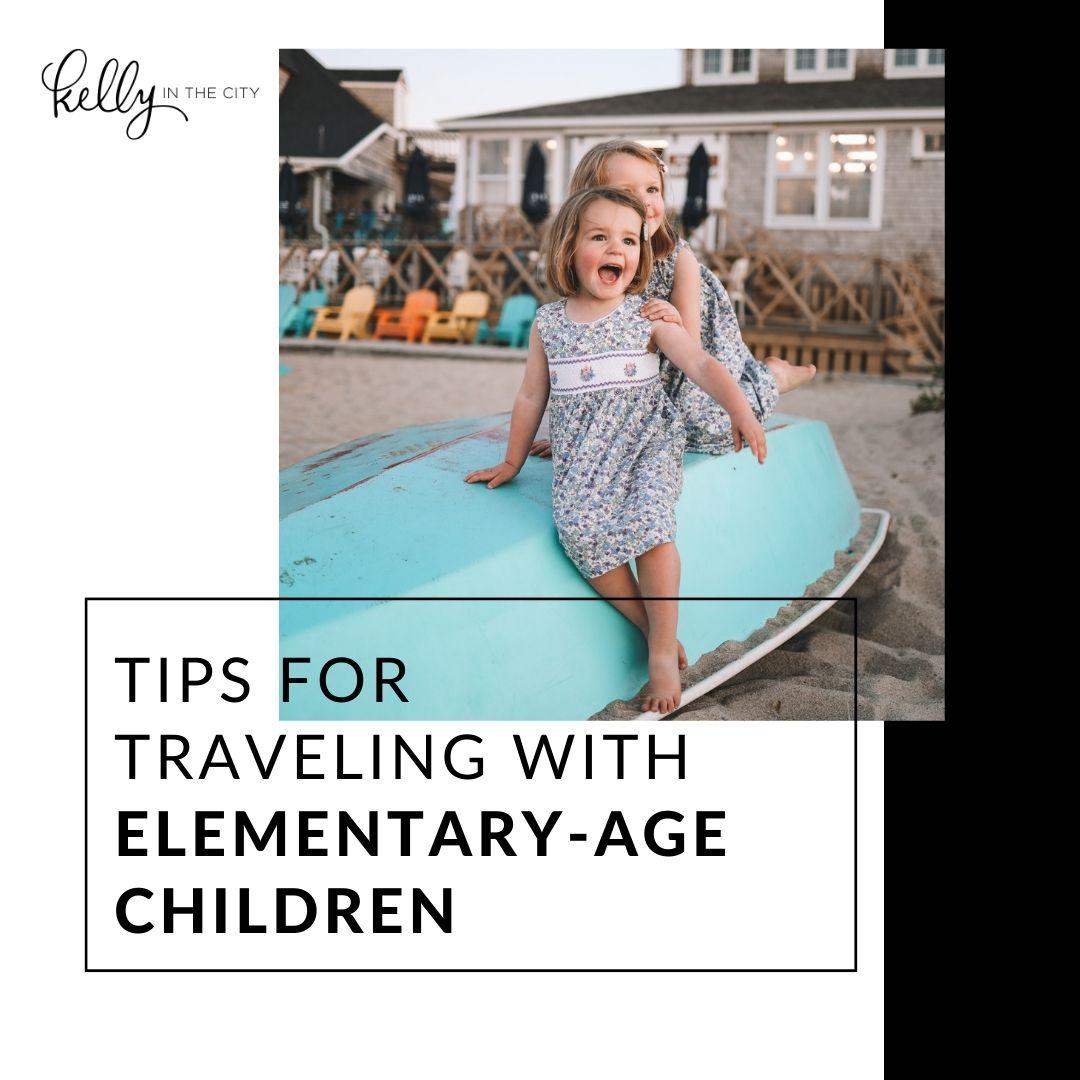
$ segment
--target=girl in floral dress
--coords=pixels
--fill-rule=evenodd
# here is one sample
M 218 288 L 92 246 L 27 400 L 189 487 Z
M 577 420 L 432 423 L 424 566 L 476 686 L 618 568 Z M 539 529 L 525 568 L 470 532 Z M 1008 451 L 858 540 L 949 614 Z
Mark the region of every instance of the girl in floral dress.
M 570 181 L 571 192 L 606 183 L 634 194 L 645 203 L 653 266 L 644 294 L 643 316 L 679 322 L 707 353 L 717 359 L 735 379 L 758 421 L 764 422 L 774 410 L 779 394 L 801 386 L 815 375 L 814 365 L 793 366 L 775 357 L 760 363 L 745 345 L 731 301 L 717 276 L 697 261 L 685 240 L 677 239 L 665 215 L 664 188 L 665 164 L 652 150 L 632 140 L 616 139 L 594 146 L 581 158 Z M 660 381 L 676 406 L 687 430 L 687 451 L 714 454 L 728 453 L 735 449 L 730 416 L 717 402 L 662 356 Z M 531 453 L 547 456 L 549 444 L 543 440 L 534 443 Z
M 649 681 L 642 703 L 643 711 L 671 712 L 680 702 L 680 648 L 676 638 L 677 601 L 653 598 L 678 596 L 680 565 L 675 543 L 675 508 L 682 486 L 683 423 L 661 385 L 658 349 L 721 404 L 730 417 L 734 448 L 741 448 L 743 437 L 762 463 L 766 452 L 764 433 L 736 380 L 700 348 L 677 322 L 642 318 L 643 291 L 653 266 L 647 235 L 646 208 L 636 196 L 612 187 L 595 187 L 569 196 L 554 220 L 545 242 L 549 284 L 565 298 L 540 308 L 531 335 L 524 379 L 514 405 L 505 460 L 499 465 L 471 473 L 464 479 L 496 488 L 513 479 L 521 469 L 550 398 L 553 516 L 561 545 L 584 577 L 646 635 L 649 648 Z

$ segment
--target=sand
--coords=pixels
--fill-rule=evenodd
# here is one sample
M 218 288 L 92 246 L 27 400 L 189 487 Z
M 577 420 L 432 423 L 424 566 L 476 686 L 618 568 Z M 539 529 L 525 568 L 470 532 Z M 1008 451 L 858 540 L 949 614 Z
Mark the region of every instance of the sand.
M 884 546 L 852 590 L 859 598 L 859 719 L 926 720 L 944 718 L 944 414 L 910 415 L 910 401 L 920 392 L 916 384 L 869 377 L 822 375 L 807 387 L 782 398 L 781 411 L 827 421 L 861 504 L 888 509 L 894 517 Z M 359 436 L 405 425 L 508 411 L 520 382 L 522 363 L 456 359 L 437 360 L 324 352 L 284 352 L 281 361 L 292 370 L 280 380 L 280 467 Z M 854 671 L 851 605 L 841 605 L 728 683 L 690 705 L 684 715 L 702 719 L 834 719 L 851 715 Z

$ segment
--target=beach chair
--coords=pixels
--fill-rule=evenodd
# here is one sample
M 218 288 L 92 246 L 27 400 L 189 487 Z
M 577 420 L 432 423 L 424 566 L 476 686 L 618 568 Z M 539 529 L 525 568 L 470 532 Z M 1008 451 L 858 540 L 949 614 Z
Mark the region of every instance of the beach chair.
M 481 324 L 475 340 L 479 343 L 505 344 L 518 348 L 527 346 L 530 332 L 537 308 L 537 301 L 531 294 L 511 296 L 503 304 L 498 323 L 493 330 L 485 323 Z
M 438 296 L 431 290 L 417 290 L 408 294 L 403 308 L 397 311 L 381 311 L 378 316 L 376 327 L 373 335 L 374 339 L 389 338 L 399 338 L 412 343 L 419 339 L 429 316 L 438 309 Z
M 294 302 L 282 320 L 280 336 L 285 336 L 290 333 L 300 338 L 306 334 L 314 320 L 316 310 L 326 305 L 327 297 L 326 289 L 316 288 L 306 292 Z
M 279 284 L 279 337 L 283 335 L 296 297 L 296 286 L 291 284 Z
M 438 311 L 430 315 L 424 329 L 422 340 L 425 344 L 433 340 L 449 340 L 461 343 L 472 343 L 475 338 L 478 324 L 486 315 L 490 306 L 490 297 L 482 291 L 469 291 L 460 293 L 454 303 L 452 311 Z
M 352 288 L 346 292 L 341 306 L 322 307 L 317 310 L 308 337 L 314 339 L 321 333 L 337 334 L 340 341 L 346 341 L 351 335 L 361 339 L 368 336 L 369 322 L 375 307 L 376 299 L 376 292 L 371 286 L 365 285 Z

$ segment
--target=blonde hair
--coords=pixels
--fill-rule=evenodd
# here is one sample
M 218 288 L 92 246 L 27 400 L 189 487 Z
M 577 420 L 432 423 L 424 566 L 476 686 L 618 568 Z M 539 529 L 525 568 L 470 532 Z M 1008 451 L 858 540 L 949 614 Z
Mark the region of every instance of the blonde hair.
M 627 139 L 612 139 L 590 148 L 577 164 L 570 182 L 570 192 L 607 184 L 605 173 L 607 161 L 612 155 L 625 154 L 636 158 L 656 167 L 660 179 L 661 193 L 665 192 L 665 177 L 666 167 L 662 159 L 651 149 L 635 141 Z M 651 239 L 652 256 L 656 259 L 665 258 L 675 250 L 678 241 L 674 229 L 665 214 Z
M 642 223 L 642 242 L 639 246 L 640 256 L 637 270 L 626 291 L 631 294 L 643 292 L 652 270 L 653 256 L 650 245 L 644 242 L 646 211 L 644 204 L 634 195 L 620 189 L 601 185 L 574 192 L 564 201 L 546 234 L 544 245 L 544 252 L 549 288 L 559 296 L 570 296 L 577 291 L 579 284 L 573 265 L 577 237 L 583 212 L 592 202 L 601 199 L 629 208 L 640 216 Z

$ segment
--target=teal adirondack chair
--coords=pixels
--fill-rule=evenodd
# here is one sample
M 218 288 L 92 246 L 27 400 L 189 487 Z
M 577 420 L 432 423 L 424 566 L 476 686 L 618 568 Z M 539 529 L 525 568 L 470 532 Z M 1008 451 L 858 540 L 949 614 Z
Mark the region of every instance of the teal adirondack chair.
M 476 338 L 477 343 L 507 344 L 511 347 L 522 348 L 527 346 L 530 332 L 537 308 L 537 301 L 532 295 L 524 294 L 508 298 L 503 304 L 497 326 L 492 330 L 486 321 L 481 323 Z
M 280 337 L 290 333 L 298 337 L 305 336 L 314 321 L 316 309 L 327 305 L 327 291 L 322 288 L 316 288 L 307 291 L 292 305 L 283 320 L 284 324 L 281 329 Z
M 291 284 L 279 284 L 279 337 L 283 336 L 289 320 L 290 313 L 296 299 L 296 287 Z

